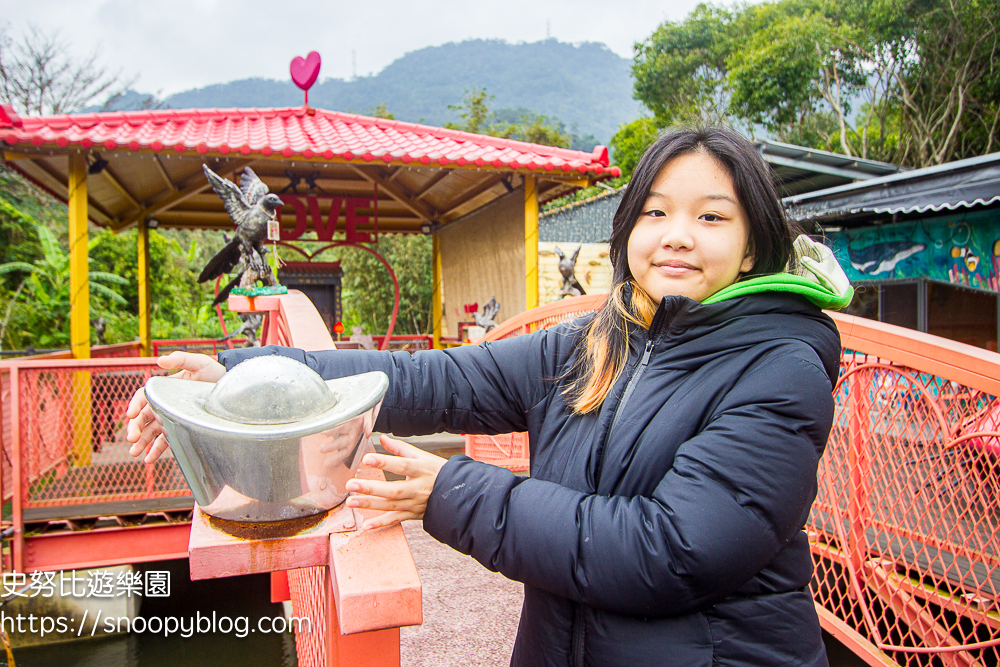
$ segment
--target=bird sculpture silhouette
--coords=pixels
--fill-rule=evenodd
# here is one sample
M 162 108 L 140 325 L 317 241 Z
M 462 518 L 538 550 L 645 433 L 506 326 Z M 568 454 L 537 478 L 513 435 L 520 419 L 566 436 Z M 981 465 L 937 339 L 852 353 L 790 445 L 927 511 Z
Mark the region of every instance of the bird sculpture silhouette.
M 265 286 L 278 286 L 277 280 L 265 259 L 266 251 L 264 244 L 267 239 L 268 223 L 276 220 L 276 212 L 282 205 L 282 201 L 276 194 L 270 193 L 268 188 L 248 166 L 240 177 L 240 188 L 235 183 L 221 177 L 203 164 L 204 172 L 214 190 L 222 200 L 225 208 L 235 226 L 234 235 L 219 252 L 212 257 L 199 275 L 198 282 L 205 282 L 231 272 L 238 263 L 243 267 L 217 296 L 213 304 L 221 303 L 237 285 L 244 288 L 256 286 L 258 281 Z
M 555 252 L 559 258 L 558 268 L 562 277 L 562 284 L 559 293 L 559 298 L 570 296 L 579 296 L 587 294 L 575 276 L 575 265 L 582 247 L 580 244 L 570 257 L 567 257 L 563 251 L 556 245 Z

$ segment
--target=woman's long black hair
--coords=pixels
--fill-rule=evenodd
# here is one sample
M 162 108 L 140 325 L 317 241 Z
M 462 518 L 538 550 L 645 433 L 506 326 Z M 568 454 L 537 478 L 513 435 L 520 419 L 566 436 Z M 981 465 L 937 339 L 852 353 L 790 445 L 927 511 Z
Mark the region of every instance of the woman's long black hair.
M 731 130 L 716 127 L 673 131 L 661 136 L 648 148 L 640 160 L 626 189 L 613 220 L 609 254 L 612 265 L 612 288 L 609 297 L 581 337 L 582 348 L 565 378 L 567 382 L 565 394 L 574 412 L 587 413 L 599 408 L 625 366 L 628 355 L 628 322 L 647 327 L 658 304 L 636 284 L 628 265 L 627 248 L 630 235 L 644 208 L 653 183 L 662 168 L 674 158 L 693 153 L 701 153 L 711 156 L 721 164 L 730 177 L 747 222 L 753 268 L 741 278 L 777 273 L 784 270 L 792 257 L 793 231 L 786 218 L 769 168 L 754 145 Z

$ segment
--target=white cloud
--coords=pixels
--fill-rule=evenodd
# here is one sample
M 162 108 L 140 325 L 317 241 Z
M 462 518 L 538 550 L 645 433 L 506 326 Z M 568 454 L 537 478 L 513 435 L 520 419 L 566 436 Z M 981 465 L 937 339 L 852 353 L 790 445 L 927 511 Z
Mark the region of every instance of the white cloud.
M 374 74 L 407 52 L 425 47 L 478 38 L 531 42 L 546 38 L 547 21 L 553 37 L 565 42 L 600 41 L 623 57 L 631 58 L 633 43 L 648 36 L 664 19 L 679 20 L 693 9 L 698 0 L 677 0 L 667 3 L 647 0 L 609 1 L 586 0 L 510 1 L 503 3 L 482 3 L 454 0 L 419 2 L 395 0 L 328 1 L 296 0 L 283 2 L 203 0 L 34 0 L 0 0 L 0 13 L 15 36 L 31 24 L 48 31 L 58 29 L 77 54 L 83 55 L 98 47 L 109 70 L 121 69 L 126 76 L 139 75 L 137 89 L 165 94 L 246 77 L 287 78 L 290 59 L 316 49 L 323 57 L 322 77 L 349 78 L 352 73 L 352 52 L 356 54 L 358 75 Z

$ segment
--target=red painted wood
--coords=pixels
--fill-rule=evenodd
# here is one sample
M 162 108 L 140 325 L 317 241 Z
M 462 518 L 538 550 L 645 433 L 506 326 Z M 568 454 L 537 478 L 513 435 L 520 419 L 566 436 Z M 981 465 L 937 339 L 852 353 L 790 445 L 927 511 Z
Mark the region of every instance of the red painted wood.
M 397 525 L 365 532 L 355 536 L 348 542 L 338 545 L 331 544 L 329 563 L 340 633 L 350 634 L 403 626 L 422 624 L 422 611 L 421 582 L 401 526 Z M 362 466 L 358 471 L 357 478 L 385 480 L 382 471 Z M 361 510 L 359 520 L 382 513 L 372 510 Z
M 189 523 L 178 523 L 50 533 L 24 538 L 24 567 L 15 569 L 25 572 L 80 569 L 182 558 L 186 558 L 190 527 Z
M 191 579 L 198 580 L 326 565 L 329 560 L 329 551 L 333 532 L 335 543 L 346 542 L 350 533 L 344 532 L 355 528 L 355 518 L 352 510 L 342 505 L 317 526 L 287 538 L 251 540 L 237 538 L 216 529 L 209 522 L 208 517 L 195 505 L 187 551 L 189 556 Z
M 287 571 L 273 571 L 270 575 L 270 596 L 272 604 L 291 600 L 291 596 Z

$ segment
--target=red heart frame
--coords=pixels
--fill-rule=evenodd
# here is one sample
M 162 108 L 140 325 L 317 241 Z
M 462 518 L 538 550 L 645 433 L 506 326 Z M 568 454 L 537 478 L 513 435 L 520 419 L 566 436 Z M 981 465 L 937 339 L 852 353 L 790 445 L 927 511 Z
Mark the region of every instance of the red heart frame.
M 315 82 L 318 77 L 321 65 L 321 58 L 318 52 L 312 51 L 304 58 L 297 56 L 291 61 L 290 68 L 290 72 L 293 83 L 302 90 L 307 91 Z

